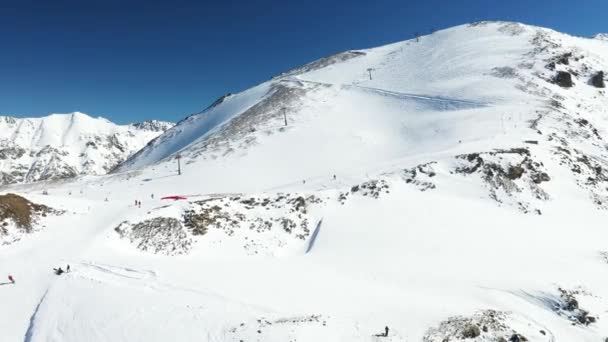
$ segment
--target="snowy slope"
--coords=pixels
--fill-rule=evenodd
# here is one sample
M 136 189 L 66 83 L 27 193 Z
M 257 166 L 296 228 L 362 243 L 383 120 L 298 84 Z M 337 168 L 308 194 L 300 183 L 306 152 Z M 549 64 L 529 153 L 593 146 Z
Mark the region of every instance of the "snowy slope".
M 529 42 L 535 32 L 523 32 L 518 38 L 490 27 L 460 28 L 438 32 L 417 42 L 409 41 L 372 49 L 346 53 L 347 57 L 318 61 L 306 67 L 285 74 L 242 93 L 229 96 L 220 103 L 179 123 L 176 127 L 157 139 L 120 167 L 121 171 L 138 169 L 154 164 L 156 169 L 173 168 L 175 153 L 180 153 L 192 174 L 216 174 L 235 186 L 227 190 L 222 183 L 209 191 L 241 191 L 239 180 L 243 180 L 245 189 L 258 190 L 278 184 L 295 182 L 310 177 L 357 171 L 363 175 L 369 166 L 404 157 L 440 152 L 448 148 L 459 148 L 458 141 L 475 141 L 503 136 L 502 122 L 506 115 L 524 121 L 535 116 L 527 104 L 539 100 L 517 89 L 518 80 L 495 77 L 492 68 L 518 64 L 531 47 Z M 248 179 L 236 177 L 243 169 L 248 169 Z M 521 124 L 522 133 L 517 135 L 534 134 Z M 271 160 L 280 154 L 282 163 L 276 164 Z M 371 81 L 367 68 L 373 68 Z M 226 171 L 225 163 L 235 166 Z M 259 165 L 273 165 L 260 170 Z M 485 48 L 490 41 L 493 49 Z M 288 126 L 283 128 L 286 115 Z M 254 189 L 248 187 L 253 184 L 259 185 Z M 268 163 L 261 161 L 270 157 Z
M 14 275 L 18 283 L 0 286 L 0 303 L 8 303 L 0 315 L 4 337 L 9 341 L 395 341 L 603 341 L 608 335 L 608 251 L 605 224 L 608 195 L 608 99 L 602 85 L 608 65 L 608 46 L 604 41 L 569 36 L 552 30 L 514 23 L 485 22 L 455 27 L 416 39 L 371 49 L 344 52 L 294 69 L 241 93 L 224 97 L 202 112 L 186 118 L 141 149 L 109 175 L 85 177 L 63 183 L 20 184 L 2 187 L 1 192 L 14 192 L 67 213 L 43 220 L 44 225 L 19 241 L 0 247 L 0 270 Z M 50 269 L 70 263 L 73 272 L 57 277 Z M 182 156 L 182 175 L 177 175 L 175 157 Z M 160 199 L 169 195 L 186 196 L 185 200 Z M 376 336 L 389 326 L 389 336 Z
M 56 114 L 40 118 L 16 118 L 4 116 L 0 117 L 0 184 L 27 182 L 51 179 L 67 178 L 82 174 L 105 174 L 112 168 L 145 145 L 149 141 L 172 126 L 167 122 L 151 121 L 123 126 L 117 125 L 103 118 L 94 118 L 82 113 Z

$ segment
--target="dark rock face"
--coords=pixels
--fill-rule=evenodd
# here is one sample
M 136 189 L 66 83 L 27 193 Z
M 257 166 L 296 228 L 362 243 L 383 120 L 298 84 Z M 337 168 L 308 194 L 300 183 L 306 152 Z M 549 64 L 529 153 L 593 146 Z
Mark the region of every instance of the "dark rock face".
M 603 71 L 598 71 L 591 79 L 591 83 L 594 87 L 601 88 L 605 88 L 604 73 Z
M 569 72 L 563 71 L 558 71 L 558 72 L 554 79 L 554 82 L 558 85 L 562 87 L 567 88 L 573 87 L 574 83 L 573 84 L 572 76 Z

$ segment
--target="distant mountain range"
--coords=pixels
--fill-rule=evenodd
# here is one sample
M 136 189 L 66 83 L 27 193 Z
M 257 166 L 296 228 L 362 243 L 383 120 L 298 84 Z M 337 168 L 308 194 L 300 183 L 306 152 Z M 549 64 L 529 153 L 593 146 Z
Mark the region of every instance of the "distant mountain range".
M 70 178 L 79 175 L 95 175 L 104 174 L 142 147 L 149 141 L 173 126 L 172 123 L 153 120 L 127 125 L 117 125 L 103 118 L 93 118 L 85 114 L 76 112 L 69 114 L 55 114 L 39 118 L 18 118 L 7 116 L 0 116 L 0 184 L 20 183 Z

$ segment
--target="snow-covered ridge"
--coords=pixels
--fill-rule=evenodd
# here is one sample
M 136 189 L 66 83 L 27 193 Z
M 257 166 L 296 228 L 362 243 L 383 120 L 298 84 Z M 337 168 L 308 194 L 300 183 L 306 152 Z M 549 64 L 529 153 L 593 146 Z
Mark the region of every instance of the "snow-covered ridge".
M 68 178 L 82 174 L 104 174 L 117 164 L 139 149 L 149 141 L 172 126 L 172 124 L 158 121 L 149 121 L 128 125 L 117 125 L 104 118 L 94 118 L 79 112 L 67 114 L 54 114 L 38 118 L 18 118 L 0 115 L 0 184 L 27 182 L 51 179 Z
M 594 38 L 600 40 L 608 41 L 608 33 L 599 33 L 595 35 Z

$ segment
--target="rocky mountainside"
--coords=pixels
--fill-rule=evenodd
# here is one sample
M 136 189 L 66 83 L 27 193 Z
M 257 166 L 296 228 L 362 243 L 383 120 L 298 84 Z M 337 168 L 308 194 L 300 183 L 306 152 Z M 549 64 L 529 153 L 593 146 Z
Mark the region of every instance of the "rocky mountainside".
M 133 153 L 141 148 L 150 140 L 173 126 L 169 122 L 149 121 L 127 125 L 117 125 L 103 118 L 94 118 L 82 113 L 56 114 L 41 118 L 17 118 L 6 116 L 0 116 L 0 185 L 6 184 L 70 178 L 79 175 L 97 175 L 106 173 Z

